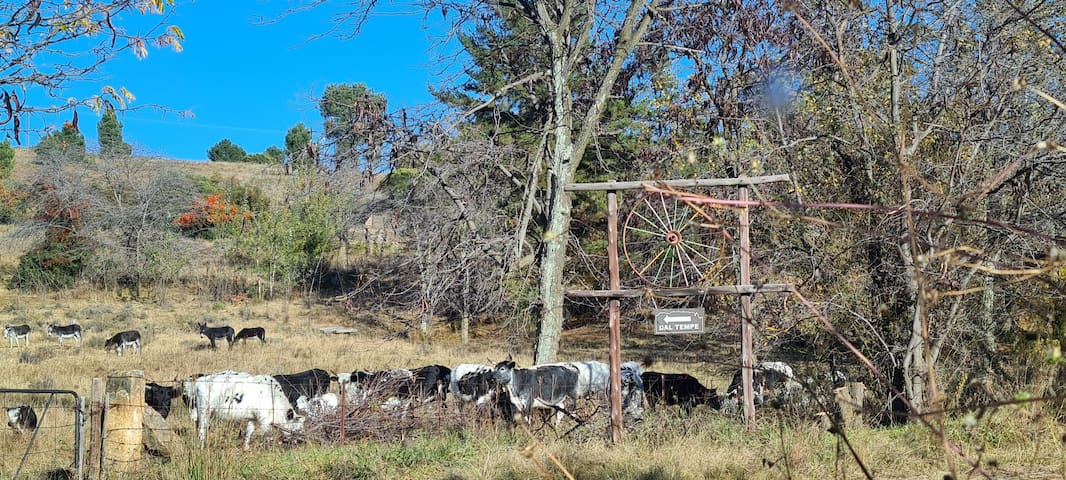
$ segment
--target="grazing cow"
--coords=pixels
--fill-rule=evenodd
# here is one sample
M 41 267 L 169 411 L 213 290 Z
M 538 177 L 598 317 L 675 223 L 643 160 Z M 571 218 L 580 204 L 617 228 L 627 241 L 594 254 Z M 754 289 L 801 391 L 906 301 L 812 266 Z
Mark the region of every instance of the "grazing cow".
M 449 389 L 454 398 L 458 399 L 460 411 L 466 403 L 474 403 L 479 412 L 488 408 L 492 419 L 498 415 L 508 422 L 513 422 L 513 406 L 508 395 L 500 395 L 500 388 L 496 380 L 493 368 L 487 365 L 475 364 L 460 364 L 451 372 Z
M 686 414 L 690 414 L 697 405 L 707 405 L 717 410 L 721 408 L 719 396 L 714 388 L 707 389 L 693 376 L 681 373 L 664 373 L 649 371 L 640 375 L 643 384 L 644 394 L 650 407 L 654 409 L 661 400 L 666 406 L 679 405 Z
M 802 385 L 796 381 L 792 368 L 784 362 L 775 361 L 773 362 L 760 362 L 753 367 L 753 396 L 755 406 L 761 406 L 766 400 L 766 389 L 774 390 L 783 386 L 783 395 L 788 396 L 802 389 Z M 737 369 L 725 394 L 731 399 L 739 400 L 743 395 L 742 369 Z
M 261 343 L 265 343 L 265 328 L 261 327 L 246 327 L 248 328 L 243 328 L 234 336 L 234 342 L 246 340 L 252 338 L 258 338 Z
M 150 406 L 160 414 L 165 420 L 170 412 L 172 399 L 178 396 L 178 390 L 174 387 L 163 386 L 153 382 L 148 382 L 145 388 L 145 403 Z
M 412 377 L 412 381 L 405 389 L 401 387 L 399 395 L 415 399 L 419 401 L 426 401 L 437 400 L 441 402 L 446 401 L 447 392 L 451 374 L 451 369 L 447 367 L 439 365 L 430 365 L 411 369 Z
M 215 340 L 225 338 L 231 348 L 234 340 L 234 330 L 231 326 L 217 327 L 207 327 L 206 323 L 202 324 L 198 324 L 200 335 L 209 339 L 212 350 L 217 348 Z
M 602 362 L 596 361 L 574 361 L 539 365 L 544 366 L 560 365 L 571 366 L 578 371 L 578 382 L 576 388 L 576 395 L 580 398 L 595 395 L 606 396 L 609 387 L 610 369 L 608 365 Z
M 26 346 L 29 346 L 29 341 L 30 327 L 24 323 L 23 325 L 11 326 L 5 326 L 3 332 L 5 337 L 9 339 L 10 346 L 20 346 L 19 339 L 26 339 Z
M 330 385 L 330 375 L 327 371 L 319 369 L 313 369 L 291 374 L 281 374 L 272 376 L 279 383 L 287 399 L 292 405 L 296 405 L 297 399 L 301 396 L 305 396 L 309 399 L 314 399 L 328 392 Z
M 353 398 L 364 400 L 374 399 L 382 402 L 383 408 L 394 408 L 398 406 L 409 407 L 413 401 L 420 403 L 436 400 L 445 402 L 451 375 L 450 368 L 439 365 L 430 365 L 413 369 L 398 369 L 374 372 L 360 371 L 352 372 L 349 377 L 353 388 Z
M 51 324 L 47 324 L 47 334 L 58 338 L 60 344 L 63 344 L 64 339 L 68 338 L 72 338 L 76 340 L 79 346 L 81 345 L 82 335 L 82 327 L 77 324 L 73 324 L 65 326 L 58 326 Z
M 605 401 L 609 399 L 610 381 L 610 368 L 608 364 L 597 361 L 575 361 L 546 365 L 570 365 L 578 370 L 578 381 L 576 392 L 578 397 L 594 397 Z M 642 381 L 639 377 L 643 369 L 635 362 L 627 362 L 620 366 L 622 385 L 623 413 L 631 418 L 640 419 L 643 415 L 643 406 Z
M 34 410 L 29 405 L 23 405 L 16 407 L 11 407 L 6 409 L 8 420 L 8 425 L 19 433 L 23 433 L 27 430 L 31 431 L 37 428 L 38 423 L 38 419 Z
M 135 330 L 131 330 L 118 333 L 106 340 L 104 346 L 105 352 L 114 349 L 118 356 L 122 356 L 125 349 L 130 347 L 136 353 L 140 353 L 141 349 L 141 334 Z
M 495 377 L 500 386 L 505 390 L 516 409 L 523 414 L 527 424 L 531 423 L 532 409 L 537 408 L 553 409 L 557 412 L 555 424 L 559 424 L 564 414 L 569 414 L 576 406 L 579 372 L 575 366 L 563 364 L 534 366 L 526 369 L 515 368 L 515 362 L 509 359 L 497 364 L 494 368 Z
M 280 426 L 285 434 L 301 429 L 305 418 L 296 414 L 277 380 L 269 375 L 259 375 L 230 371 L 224 371 L 204 376 L 186 382 L 186 389 L 192 391 L 193 406 L 190 410 L 191 418 L 197 422 L 199 440 L 201 449 L 205 446 L 208 423 L 211 416 L 216 414 L 219 418 L 247 422 L 244 444 L 244 448 L 248 449 L 249 443 L 257 425 L 265 435 L 274 426 Z
M 489 403 L 496 395 L 497 388 L 493 373 L 492 367 L 480 364 L 460 364 L 453 369 L 450 376 L 449 389 L 451 393 L 459 402 L 460 410 L 463 404 L 473 402 L 479 408 Z
M 357 402 L 380 401 L 383 408 L 390 409 L 400 406 L 402 402 L 397 393 L 402 387 L 413 382 L 413 373 L 407 369 L 393 369 L 384 371 L 356 371 L 346 374 L 338 375 L 338 383 L 347 390 L 347 397 Z

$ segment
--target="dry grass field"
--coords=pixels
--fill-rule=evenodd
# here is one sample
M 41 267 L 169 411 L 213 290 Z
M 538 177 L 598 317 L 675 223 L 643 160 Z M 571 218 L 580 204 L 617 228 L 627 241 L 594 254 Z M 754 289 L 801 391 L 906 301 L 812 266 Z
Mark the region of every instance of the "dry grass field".
M 863 478 L 863 471 L 840 438 L 811 424 L 781 417 L 771 409 L 761 413 L 758 427 L 749 432 L 737 418 L 701 409 L 692 417 L 681 417 L 677 411 L 650 412 L 644 422 L 629 429 L 621 447 L 606 443 L 604 416 L 559 438 L 572 424 L 557 430 L 535 426 L 533 430 L 452 420 L 453 412 L 426 409 L 402 440 L 382 441 L 354 438 L 342 445 L 312 440 L 293 445 L 256 439 L 250 452 L 241 450 L 235 426 L 214 426 L 207 451 L 199 452 L 188 413 L 177 400 L 169 422 L 187 443 L 187 453 L 165 462 L 148 460 L 130 474 L 113 473 L 110 478 L 208 479 L 237 478 L 329 479 L 333 478 L 456 479 L 598 478 L 623 479 L 774 478 Z M 3 348 L 4 387 L 71 389 L 88 396 L 90 379 L 135 369 L 144 371 L 146 379 L 167 385 L 193 374 L 230 369 L 259 373 L 288 373 L 313 368 L 341 371 L 485 361 L 511 353 L 496 332 L 480 332 L 473 344 L 463 347 L 454 333 L 442 328 L 428 342 L 386 338 L 390 331 L 366 322 L 355 322 L 334 307 L 290 303 L 287 321 L 282 303 L 176 301 L 167 306 L 119 302 L 94 292 L 76 291 L 58 295 L 28 295 L 0 289 L 3 323 L 29 323 L 34 329 L 29 348 Z M 1038 406 L 1024 405 L 991 410 L 970 425 L 963 417 L 946 421 L 950 440 L 962 445 L 992 478 L 1066 478 L 1066 429 Z M 873 478 L 941 478 L 953 468 L 964 478 L 981 478 L 919 425 L 882 429 L 870 428 L 847 432 L 853 449 Z M 236 327 L 264 326 L 268 333 L 268 344 L 250 343 L 212 351 L 194 330 L 195 324 L 207 318 Z M 102 350 L 105 337 L 124 329 L 139 329 L 145 336 L 144 352 L 120 357 Z M 70 457 L 68 441 L 47 430 L 38 440 L 38 451 L 49 460 L 41 465 L 66 467 Z M 0 435 L 4 453 L 0 476 L 10 477 L 28 438 L 8 430 Z M 68 324 L 76 320 L 86 331 L 83 345 L 63 345 L 43 334 L 46 323 Z M 668 364 L 656 367 L 668 371 L 688 371 L 721 390 L 726 379 L 708 374 L 711 366 Z M 353 326 L 361 331 L 355 335 L 326 335 L 316 328 L 329 325 Z M 605 358 L 605 352 L 564 348 L 565 358 Z M 594 328 L 584 327 L 568 345 L 587 345 L 598 336 Z M 70 423 L 69 414 L 50 417 L 55 430 Z
M 864 428 L 846 432 L 848 441 L 809 422 L 787 418 L 770 409 L 760 411 L 758 425 L 749 430 L 738 418 L 701 408 L 688 418 L 674 410 L 648 411 L 644 422 L 630 427 L 621 446 L 607 443 L 604 414 L 576 429 L 565 423 L 560 429 L 513 427 L 457 419 L 455 408 L 420 410 L 413 426 L 397 440 L 349 439 L 344 445 L 313 439 L 293 444 L 256 438 L 250 451 L 241 450 L 235 426 L 214 426 L 206 450 L 200 452 L 187 411 L 178 399 L 168 422 L 186 443 L 186 452 L 165 462 L 147 459 L 130 473 L 109 472 L 107 478 L 192 479 L 566 479 L 739 479 L 918 478 L 939 479 L 952 472 L 959 478 L 1066 478 L 1066 429 L 1058 420 L 1062 412 L 1047 412 L 1042 405 L 1023 404 L 942 419 L 947 436 L 938 438 L 919 425 L 888 428 Z M 462 345 L 457 334 L 442 324 L 426 339 L 396 335 L 397 318 L 413 319 L 417 312 L 353 313 L 335 305 L 253 300 L 209 301 L 194 292 L 172 292 L 165 304 L 119 301 L 114 294 L 80 287 L 56 294 L 29 294 L 6 289 L 0 281 L 0 323 L 32 326 L 30 347 L 12 348 L 0 343 L 0 363 L 5 369 L 0 387 L 70 389 L 88 397 L 92 378 L 141 369 L 148 381 L 172 385 L 191 375 L 228 369 L 257 373 L 289 373 L 315 368 L 338 372 L 440 364 L 487 363 L 514 353 L 520 362 L 529 362 L 532 342 L 507 332 L 480 329 L 469 345 Z M 70 399 L 57 397 L 25 468 L 31 478 L 45 470 L 70 467 Z M 735 358 L 734 347 L 696 343 L 684 347 L 703 361 L 657 362 L 656 371 L 687 372 L 722 391 L 729 379 L 714 355 Z M 196 332 L 197 322 L 245 327 L 264 326 L 269 340 L 211 350 Z M 562 359 L 606 359 L 606 328 L 587 325 L 564 334 Z M 204 175 L 232 176 L 264 188 L 282 188 L 278 175 L 267 167 L 192 163 L 183 166 Z M 30 437 L 7 429 L 0 431 L 0 478 L 12 477 Z M 10 227 L 0 229 L 0 280 L 6 279 L 30 242 Z M 626 333 L 623 359 L 638 359 L 673 347 L 637 328 Z M 103 352 L 103 343 L 112 333 L 138 329 L 144 336 L 144 352 L 121 357 Z M 46 325 L 75 323 L 84 326 L 84 343 L 63 345 L 45 335 Z M 30 402 L 41 413 L 44 400 L 9 394 L 0 396 L 5 407 Z M 981 463 L 976 470 L 946 448 L 944 439 L 961 446 L 968 457 Z M 354 335 L 321 334 L 323 326 L 355 327 Z

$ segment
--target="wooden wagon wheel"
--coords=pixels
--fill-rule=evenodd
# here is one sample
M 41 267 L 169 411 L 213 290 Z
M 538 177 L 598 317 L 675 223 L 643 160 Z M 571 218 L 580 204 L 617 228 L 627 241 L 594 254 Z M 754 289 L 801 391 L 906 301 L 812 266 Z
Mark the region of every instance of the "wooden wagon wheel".
M 651 193 L 643 196 L 635 203 L 625 221 L 622 233 L 622 247 L 626 261 L 635 273 L 647 284 L 663 288 L 678 288 L 698 286 L 715 277 L 729 262 L 723 258 L 727 233 L 703 214 L 674 196 L 668 196 L 658 193 Z

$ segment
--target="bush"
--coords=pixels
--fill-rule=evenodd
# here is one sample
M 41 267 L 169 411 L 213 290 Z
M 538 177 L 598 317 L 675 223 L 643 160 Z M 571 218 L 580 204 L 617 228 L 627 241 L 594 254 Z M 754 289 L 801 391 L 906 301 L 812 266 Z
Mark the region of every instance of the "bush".
M 13 171 L 15 160 L 15 153 L 14 149 L 11 145 L 9 140 L 5 139 L 3 143 L 0 143 L 0 179 L 10 178 Z
M 397 168 L 387 175 L 382 181 L 381 186 L 393 193 L 403 191 L 411 187 L 414 181 L 419 175 L 419 170 L 412 168 Z
M 87 248 L 86 242 L 77 240 L 76 237 L 68 237 L 67 241 L 47 243 L 32 249 L 21 257 L 16 271 L 11 280 L 11 287 L 25 290 L 30 289 L 42 289 L 55 290 L 67 288 L 73 285 L 87 264 L 91 256 L 91 249 Z
M 9 224 L 13 222 L 24 214 L 26 209 L 26 192 L 15 189 L 10 189 L 0 183 L 0 224 Z

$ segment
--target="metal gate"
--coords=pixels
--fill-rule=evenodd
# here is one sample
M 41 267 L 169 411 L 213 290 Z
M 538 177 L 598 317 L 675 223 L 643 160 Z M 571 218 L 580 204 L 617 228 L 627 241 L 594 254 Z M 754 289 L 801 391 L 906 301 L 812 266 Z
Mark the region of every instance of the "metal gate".
M 4 407 L 9 427 L 4 428 L 0 434 L 0 478 L 83 478 L 83 428 L 85 424 L 85 401 L 76 391 L 51 389 L 20 389 L 0 388 L 0 406 Z

